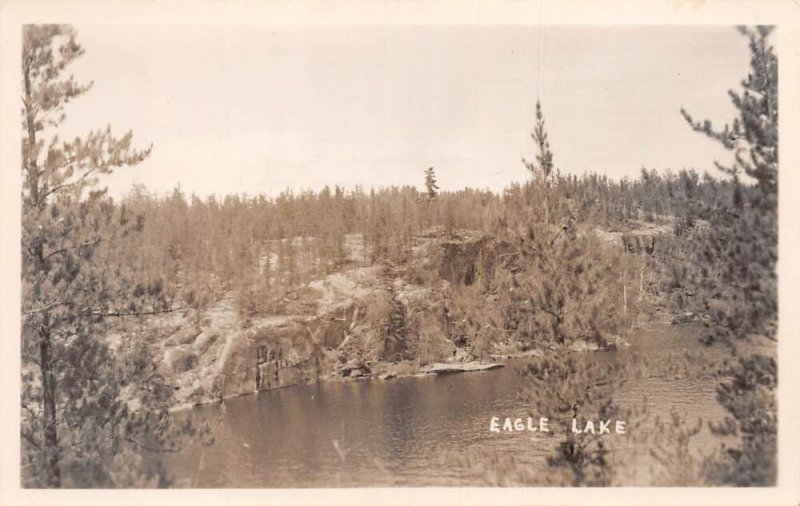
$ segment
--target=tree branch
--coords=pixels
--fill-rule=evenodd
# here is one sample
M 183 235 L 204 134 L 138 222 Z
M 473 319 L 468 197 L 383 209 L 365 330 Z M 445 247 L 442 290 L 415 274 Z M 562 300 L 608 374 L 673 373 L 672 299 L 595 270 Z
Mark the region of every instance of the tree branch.
M 34 309 L 26 311 L 22 314 L 26 315 L 30 315 L 47 311 L 57 306 L 67 304 L 62 300 L 58 300 L 39 308 Z
M 161 310 L 143 311 L 139 311 L 125 312 L 122 311 L 105 313 L 94 312 L 90 313 L 91 316 L 102 317 L 114 317 L 137 316 L 145 316 L 169 313 L 182 310 L 189 309 L 189 306 L 181 306 L 181 307 L 165 309 Z
M 43 193 L 39 197 L 39 202 L 43 202 L 48 196 L 58 191 L 77 185 L 87 178 L 90 175 L 99 169 L 102 166 L 97 166 L 88 170 L 77 179 L 74 181 L 58 185 L 50 189 Z
M 82 248 L 90 246 L 97 244 L 103 239 L 99 237 L 93 240 L 85 242 L 75 246 L 62 248 L 54 251 L 48 254 L 43 257 L 43 261 L 45 261 L 51 257 L 58 254 L 65 253 L 71 250 Z

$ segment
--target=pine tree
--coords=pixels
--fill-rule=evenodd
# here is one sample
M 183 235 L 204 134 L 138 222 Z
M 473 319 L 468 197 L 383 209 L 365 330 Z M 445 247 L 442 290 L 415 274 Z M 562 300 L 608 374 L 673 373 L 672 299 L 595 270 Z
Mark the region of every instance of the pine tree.
M 768 37 L 774 28 L 766 26 L 758 26 L 754 30 L 740 26 L 739 31 L 749 39 L 750 57 L 750 70 L 747 77 L 741 81 L 742 91 L 729 90 L 729 95 L 733 104 L 739 112 L 739 117 L 724 126 L 722 130 L 714 130 L 711 121 L 696 122 L 686 110 L 682 109 L 682 114 L 695 131 L 701 132 L 719 142 L 727 149 L 734 152 L 735 160 L 731 166 L 716 163 L 718 168 L 738 180 L 742 174 L 754 179 L 758 187 L 764 194 L 764 205 L 776 205 L 778 178 L 778 67 L 777 57 Z
M 131 132 L 116 138 L 109 127 L 67 142 L 47 134 L 64 121 L 63 106 L 91 89 L 64 75 L 66 67 L 84 53 L 72 28 L 64 25 L 27 25 L 23 31 L 22 64 L 23 95 L 22 148 L 22 366 L 21 425 L 23 484 L 40 487 L 163 484 L 163 471 L 158 464 L 146 464 L 140 459 L 144 447 L 166 448 L 172 444 L 172 423 L 167 409 L 171 392 L 159 379 L 151 354 L 142 337 L 113 344 L 103 336 L 109 331 L 108 317 L 165 311 L 170 303 L 162 282 L 156 279 L 146 282 L 133 281 L 130 270 L 115 261 L 122 236 L 141 230 L 142 223 L 93 187 L 97 177 L 118 167 L 135 165 L 147 157 L 151 149 L 136 150 L 131 147 Z
M 524 164 L 534 177 L 541 177 L 546 182 L 552 173 L 553 169 L 553 154 L 550 148 L 548 135 L 545 129 L 545 123 L 540 100 L 537 100 L 535 111 L 536 125 L 531 135 L 538 149 L 535 163 L 523 159 Z
M 438 193 L 438 188 L 433 166 L 425 170 L 425 186 L 428 199 L 435 199 Z
M 532 188 L 542 194 L 544 198 L 544 219 L 547 226 L 551 222 L 549 198 L 550 177 L 553 171 L 554 166 L 553 161 L 553 154 L 550 148 L 548 135 L 545 129 L 545 123 L 540 100 L 537 100 L 535 114 L 536 120 L 536 124 L 531 136 L 536 145 L 537 149 L 536 162 L 531 162 L 523 158 L 522 161 L 533 177 L 533 184 Z
M 759 26 L 754 29 L 739 28 L 748 39 L 751 56 L 749 74 L 741 83 L 743 92 L 730 90 L 729 94 L 739 116 L 720 131 L 714 131 L 710 121 L 695 122 L 686 111 L 681 111 L 692 128 L 719 142 L 736 156 L 732 166 L 717 163 L 717 167 L 732 178 L 722 186 L 729 189 L 727 199 L 713 208 L 696 201 L 699 212 L 710 216 L 710 225 L 686 235 L 680 259 L 673 264 L 674 281 L 687 295 L 679 298 L 678 303 L 705 317 L 705 342 L 729 345 L 736 360 L 727 372 L 731 379 L 719 385 L 717 397 L 729 415 L 724 424 L 714 427 L 717 433 L 739 435 L 740 445 L 728 449 L 709 465 L 709 477 L 716 482 L 740 485 L 770 485 L 775 483 L 777 422 L 775 391 L 777 383 L 777 365 L 773 356 L 740 349 L 741 343 L 760 340 L 774 347 L 777 323 L 777 255 L 778 115 L 777 58 L 769 41 L 770 27 Z
M 622 410 L 614 401 L 615 390 L 631 376 L 632 370 L 624 360 L 607 365 L 576 357 L 572 349 L 576 343 L 583 342 L 605 346 L 612 336 L 629 326 L 629 317 L 623 313 L 623 287 L 619 273 L 633 261 L 616 249 L 605 246 L 591 234 L 580 234 L 569 219 L 561 227 L 549 223 L 549 209 L 565 209 L 564 194 L 549 184 L 553 164 L 540 104 L 537 104 L 537 125 L 533 134 L 538 149 L 536 165 L 522 160 L 534 176 L 522 194 L 507 194 L 505 201 L 507 213 L 498 234 L 503 253 L 484 300 L 478 302 L 481 311 L 464 311 L 464 302 L 456 298 L 456 314 L 463 315 L 464 330 L 470 340 L 481 340 L 488 331 L 495 341 L 510 335 L 527 348 L 541 351 L 522 372 L 529 414 L 547 413 L 554 427 L 569 427 L 573 417 L 582 421 L 612 418 Z M 588 433 L 560 432 L 558 449 L 547 459 L 552 471 L 549 482 L 562 485 L 599 486 L 611 484 L 614 470 L 603 440 Z

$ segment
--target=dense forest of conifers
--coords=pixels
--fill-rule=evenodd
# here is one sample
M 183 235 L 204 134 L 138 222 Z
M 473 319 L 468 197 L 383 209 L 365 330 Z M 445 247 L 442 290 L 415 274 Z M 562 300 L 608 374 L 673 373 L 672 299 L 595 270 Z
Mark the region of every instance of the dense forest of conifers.
M 136 271 L 139 280 L 181 290 L 190 303 L 200 303 L 200 293 L 207 299 L 266 279 L 275 295 L 320 275 L 328 274 L 355 260 L 347 256 L 345 243 L 347 235 L 360 234 L 366 247 L 361 262 L 402 261 L 415 237 L 435 228 L 446 235 L 459 230 L 477 231 L 498 238 L 519 221 L 538 219 L 531 205 L 544 199 L 545 190 L 530 182 L 510 186 L 501 194 L 485 190 L 465 189 L 453 192 L 436 192 L 434 197 L 412 186 L 346 190 L 339 187 L 297 193 L 287 190 L 276 197 L 233 195 L 200 198 L 175 189 L 171 194 L 158 196 L 139 185 L 112 205 L 123 222 L 134 221 L 140 230 L 120 242 L 120 251 L 129 267 Z M 554 174 L 547 188 L 550 218 L 559 224 L 571 222 L 583 228 L 625 232 L 647 223 L 668 223 L 678 235 L 710 216 L 693 202 L 710 202 L 730 197 L 730 183 L 690 170 L 664 174 L 643 170 L 639 179 L 614 180 L 599 174 L 571 175 Z
M 168 485 L 164 469 L 142 458 L 146 451 L 168 451 L 194 429 L 177 424 L 170 414 L 172 389 L 163 380 L 149 343 L 126 333 L 115 350 L 101 337 L 118 327 L 118 316 L 136 319 L 191 307 L 200 311 L 224 295 L 233 293 L 242 316 L 273 313 L 275 300 L 309 280 L 354 264 L 403 264 L 416 237 L 432 230 L 445 239 L 468 229 L 495 239 L 503 248 L 495 275 L 482 285 L 457 287 L 454 297 L 465 337 L 477 345 L 509 334 L 542 352 L 524 373 L 538 404 L 555 419 L 604 417 L 615 409 L 614 387 L 629 378 L 627 365 L 604 369 L 575 359 L 569 344 L 626 332 L 643 298 L 628 297 L 629 285 L 657 294 L 665 312 L 688 314 L 702 323 L 704 341 L 733 349 L 731 364 L 721 377 L 717 397 L 730 417 L 714 431 L 738 437 L 738 444 L 709 457 L 704 468 L 704 484 L 774 485 L 776 473 L 776 360 L 769 353 L 736 353 L 738 344 L 753 339 L 777 341 L 777 59 L 769 42 L 770 28 L 742 29 L 751 44 L 751 73 L 730 96 L 740 115 L 720 132 L 684 113 L 690 127 L 734 151 L 736 161 L 717 178 L 690 171 L 667 173 L 643 170 L 639 179 L 619 181 L 595 174 L 580 176 L 559 173 L 549 146 L 542 109 L 537 105 L 534 131 L 535 161 L 523 161 L 531 179 L 499 194 L 481 190 L 437 191 L 435 178 L 447 178 L 447 167 L 420 172 L 420 187 L 285 192 L 274 198 L 230 196 L 198 198 L 177 190 L 163 197 L 138 187 L 116 201 L 94 184 L 96 176 L 142 162 L 151 152 L 133 149 L 131 133 L 118 138 L 107 128 L 70 141 L 60 141 L 52 132 L 64 120 L 63 105 L 89 90 L 62 73 L 83 51 L 71 26 L 31 24 L 23 33 L 22 196 L 21 421 L 23 483 L 30 487 Z M 567 434 L 548 465 L 568 472 L 561 485 L 605 485 L 614 483 L 606 449 L 597 439 Z M 597 232 L 630 232 L 650 223 L 668 227 L 648 256 L 599 240 Z M 360 240 L 362 255 L 349 254 Z

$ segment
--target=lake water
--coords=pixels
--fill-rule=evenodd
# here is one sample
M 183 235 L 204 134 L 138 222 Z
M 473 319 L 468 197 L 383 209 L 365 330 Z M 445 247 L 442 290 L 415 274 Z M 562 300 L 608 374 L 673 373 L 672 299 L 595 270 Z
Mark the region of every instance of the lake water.
M 167 462 L 177 487 L 249 487 L 471 486 L 487 485 L 480 470 L 457 463 L 472 457 L 481 463 L 503 459 L 546 472 L 545 457 L 552 452 L 554 437 L 524 432 L 495 434 L 489 430 L 491 416 L 527 416 L 519 395 L 524 383 L 518 371 L 527 359 L 512 359 L 502 368 L 482 372 L 399 379 L 323 383 L 271 391 L 228 400 L 223 412 L 219 406 L 198 407 L 187 414 L 196 420 L 220 421 L 214 430 L 215 440 L 213 446 L 190 445 Z M 626 384 L 616 396 L 622 406 L 640 402 L 646 396 L 650 416 L 665 416 L 673 407 L 692 420 L 720 420 L 724 412 L 715 399 L 716 376 L 713 368 L 701 363 L 690 364 L 688 370 L 669 370 L 685 353 L 711 361 L 724 357 L 724 351 L 702 347 L 691 326 L 664 326 L 631 338 L 632 346 L 620 352 L 583 353 L 596 360 L 616 360 L 639 351 L 650 363 L 643 378 Z M 632 455 L 624 469 L 626 485 L 649 485 L 650 476 L 636 450 L 635 435 L 607 436 Z M 709 449 L 720 444 L 705 428 L 693 443 Z

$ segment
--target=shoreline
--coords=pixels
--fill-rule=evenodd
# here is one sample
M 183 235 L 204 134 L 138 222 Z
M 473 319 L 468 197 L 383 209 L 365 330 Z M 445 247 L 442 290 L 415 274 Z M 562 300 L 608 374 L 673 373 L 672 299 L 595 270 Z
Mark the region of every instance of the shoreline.
M 410 368 L 404 371 L 406 364 L 401 362 L 395 363 L 383 362 L 374 363 L 372 367 L 376 367 L 382 372 L 372 372 L 350 376 L 341 376 L 337 374 L 323 376 L 318 379 L 317 383 L 339 383 L 374 380 L 387 381 L 391 379 L 431 377 L 441 375 L 480 372 L 504 367 L 506 365 L 500 361 L 490 362 L 469 361 L 465 362 L 442 362 L 427 364 L 425 366 Z M 250 392 L 243 392 L 211 400 L 177 404 L 168 410 L 172 413 L 183 412 L 196 408 L 219 404 L 231 399 L 277 390 L 286 389 L 313 383 L 297 383 L 271 389 L 257 390 Z M 507 356 L 503 361 L 512 358 L 517 358 L 533 355 L 527 354 L 518 356 Z
M 433 377 L 433 376 L 486 371 L 505 367 L 505 362 L 514 359 L 527 358 L 541 356 L 543 352 L 537 349 L 530 349 L 508 353 L 490 354 L 491 362 L 486 362 L 477 360 L 446 362 L 435 362 L 421 366 L 415 365 L 411 362 L 376 362 L 371 364 L 370 372 L 344 376 L 338 373 L 321 376 L 316 383 L 339 383 L 376 380 L 387 381 L 392 379 Z M 177 404 L 169 409 L 171 413 L 182 412 L 197 408 L 223 403 L 227 400 L 245 396 L 311 384 L 311 382 L 287 385 L 271 389 L 257 390 L 230 395 L 208 400 Z M 591 352 L 616 351 L 615 348 L 602 348 L 596 345 L 591 346 L 584 342 L 577 346 L 572 346 L 573 352 Z M 363 369 L 353 369 L 359 371 Z

